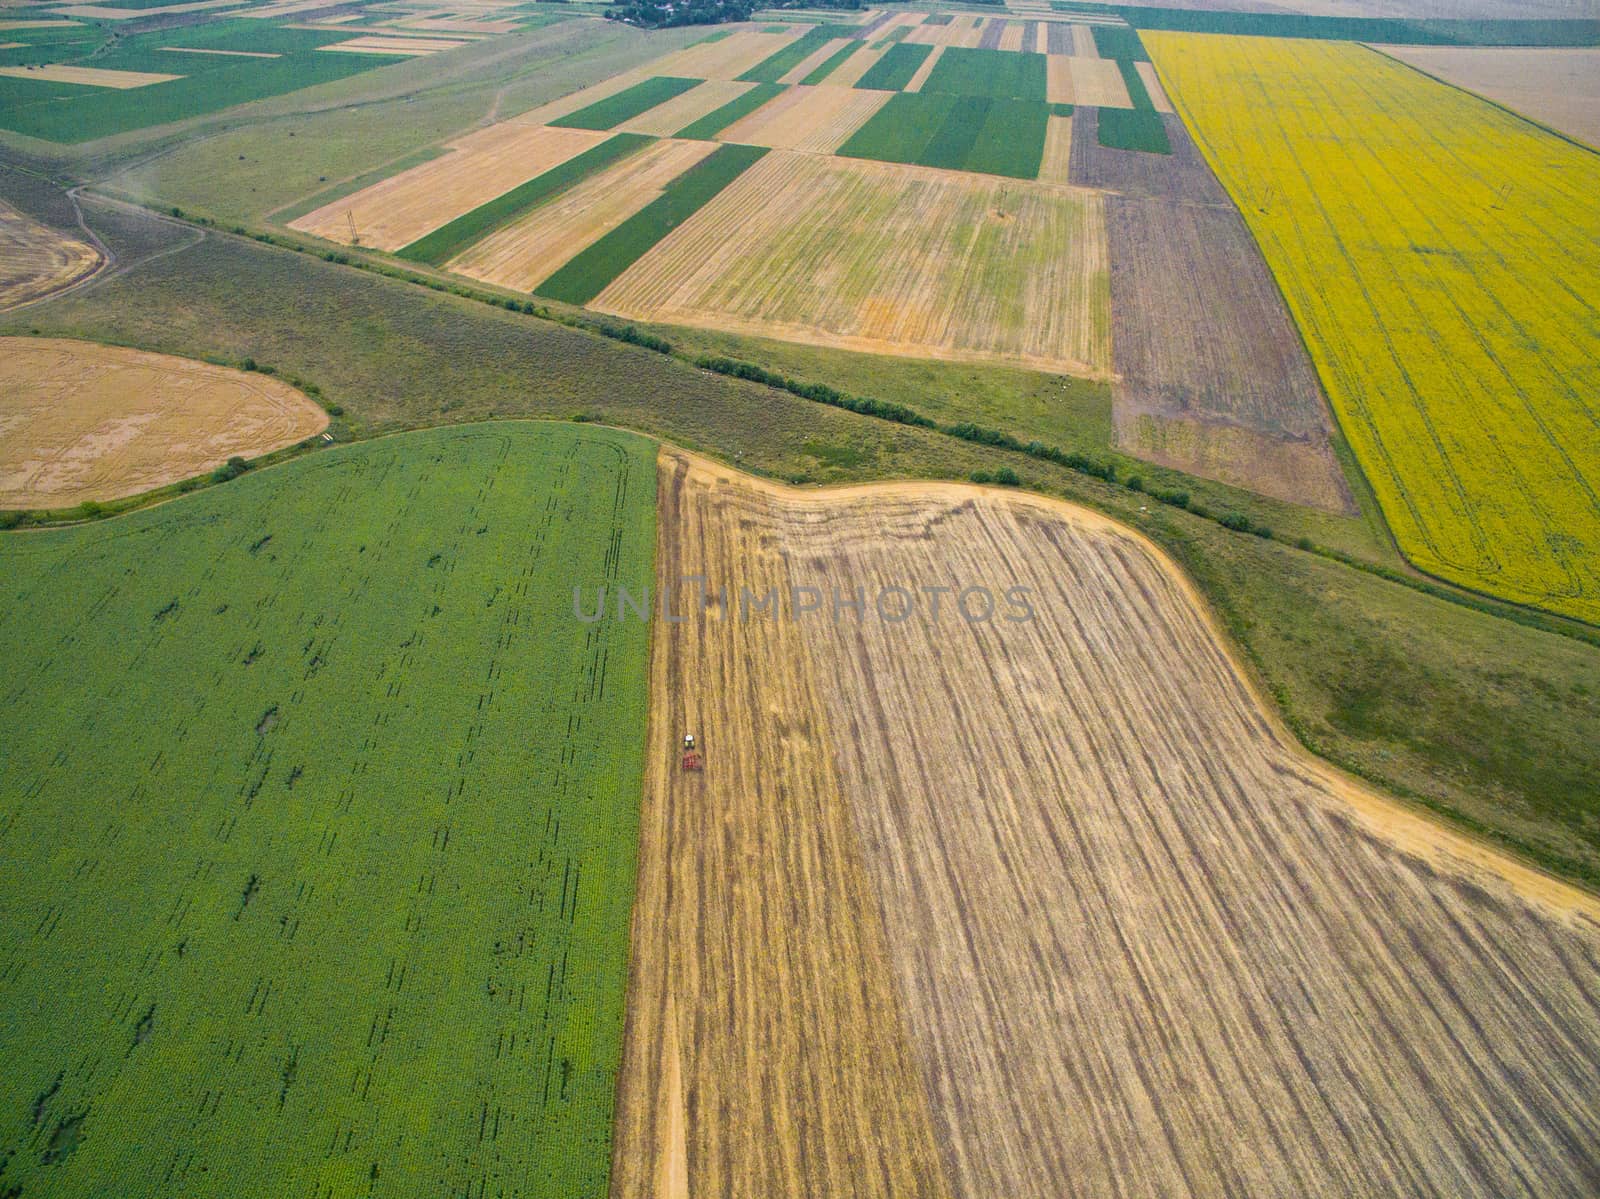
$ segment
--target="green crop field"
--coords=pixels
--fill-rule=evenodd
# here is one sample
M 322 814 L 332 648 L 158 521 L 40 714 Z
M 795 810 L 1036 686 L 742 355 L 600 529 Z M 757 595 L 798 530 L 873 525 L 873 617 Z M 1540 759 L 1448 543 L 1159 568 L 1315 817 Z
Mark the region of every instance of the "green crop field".
M 493 231 L 511 222 L 531 209 L 655 140 L 642 134 L 620 133 L 452 221 L 399 251 L 399 257 L 435 265 L 444 263 Z
M 7 1066 L 0 1080 L 0 1193 L 16 1196 L 606 1195 L 615 1073 L 620 1051 L 646 696 L 647 628 L 637 621 L 584 624 L 574 619 L 573 586 L 647 586 L 653 572 L 654 445 L 641 437 L 578 426 L 520 424 L 431 431 L 331 451 L 107 523 L 0 540 L 0 709 L 8 731 L 0 789 L 0 1016 Z
M 1171 148 L 1160 114 L 1153 109 L 1132 109 L 1100 108 L 1097 117 L 1097 133 L 1099 144 L 1114 149 L 1170 154 Z
M 670 183 L 659 197 L 575 256 L 537 287 L 535 294 L 575 304 L 586 304 L 604 290 L 606 286 L 767 152 L 765 148 L 730 144 L 721 146 Z
M 782 77 L 827 43 L 836 38 L 859 38 L 860 31 L 856 26 L 824 24 L 809 30 L 797 40 L 782 48 L 739 76 L 740 81 L 775 84 L 779 83 Z
M 608 130 L 698 86 L 703 80 L 669 77 L 652 77 L 623 91 L 549 123 L 556 126 L 595 130 Z
M 823 82 L 840 66 L 860 49 L 859 43 L 851 41 L 847 43 L 806 76 L 801 82 L 806 85 L 815 85 Z
M 895 91 L 900 91 L 908 84 L 932 51 L 929 45 L 896 43 L 890 47 L 862 76 L 855 84 L 856 88 Z
M 292 30 L 261 21 L 242 20 L 112 37 L 103 33 L 92 42 L 76 40 L 64 47 L 57 43 L 10 52 L 26 56 L 18 61 L 62 63 L 105 69 L 177 74 L 183 77 L 129 91 L 10 77 L 0 80 L 0 128 L 55 142 L 74 143 L 193 117 L 244 103 L 355 75 L 403 59 L 382 55 L 321 52 L 318 47 L 350 38 L 348 31 Z M 274 59 L 174 52 L 167 46 L 236 50 L 280 55 Z
M 922 87 L 922 94 L 948 94 L 1038 101 L 1043 103 L 1047 94 L 1047 58 L 1042 54 L 950 47 L 945 50 Z
M 710 139 L 727 127 L 760 107 L 786 90 L 779 84 L 757 84 L 742 95 L 693 122 L 678 132 L 677 137 L 689 139 Z
M 1043 102 L 996 99 L 983 96 L 930 93 L 926 92 L 897 94 L 838 149 L 839 156 L 913 164 L 1030 179 L 1038 176 L 1051 107 Z

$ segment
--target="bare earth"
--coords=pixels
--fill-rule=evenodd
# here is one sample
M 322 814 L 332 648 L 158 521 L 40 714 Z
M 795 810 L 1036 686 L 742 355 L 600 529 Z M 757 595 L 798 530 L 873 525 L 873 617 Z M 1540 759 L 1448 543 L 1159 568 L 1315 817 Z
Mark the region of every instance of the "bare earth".
M 1495 101 L 1594 147 L 1600 147 L 1600 48 L 1500 48 L 1381 46 L 1381 50 L 1430 74 Z
M 1107 1195 L 1592 1196 L 1600 1163 L 1600 904 L 1359 788 L 1293 749 L 1246 683 L 1190 588 L 1156 549 L 1130 531 L 1069 505 L 947 484 L 798 493 L 672 454 L 663 456 L 658 583 L 700 573 L 730 595 L 679 624 L 657 623 L 629 1016 L 614 1149 L 614 1197 L 880 1195 L 1028 1199 Z M 912 620 L 891 625 L 873 610 L 884 587 L 1030 586 L 1033 621 L 967 624 L 949 594 L 937 620 L 923 594 Z M 739 588 L 865 589 L 867 616 L 816 614 L 739 619 Z M 675 747 L 684 730 L 701 734 L 706 771 L 680 772 Z
M 1109 373 L 1108 292 L 1103 197 L 1080 189 L 926 168 L 771 151 L 599 294 L 591 307 L 623 317 L 745 332 L 806 343 L 903 356 L 1020 363 L 1044 370 L 1104 377 Z
M 234 456 L 257 457 L 319 433 L 329 423 L 326 413 L 299 391 L 276 379 L 169 356 L 69 340 L 0 337 L 0 508 L 64 508 L 136 494 L 202 473 Z
M 99 251 L 84 241 L 57 233 L 0 201 L 0 311 L 32 301 L 59 289 L 97 269 L 103 260 Z

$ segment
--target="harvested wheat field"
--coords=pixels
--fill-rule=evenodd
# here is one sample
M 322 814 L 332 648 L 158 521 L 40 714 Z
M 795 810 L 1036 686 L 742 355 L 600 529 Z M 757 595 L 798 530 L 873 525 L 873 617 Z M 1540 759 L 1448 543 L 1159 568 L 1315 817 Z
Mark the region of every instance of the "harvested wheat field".
M 449 40 L 433 38 L 376 35 L 360 37 L 343 42 L 318 47 L 319 51 L 384 55 L 417 56 L 427 55 L 461 47 L 470 43 L 461 39 Z
M 636 133 L 659 137 L 671 137 L 701 118 L 736 99 L 756 85 L 751 83 L 711 79 L 617 126 L 615 131 Z
M 354 222 L 360 245 L 391 251 L 401 249 L 443 225 L 607 139 L 610 133 L 506 122 L 469 134 L 451 144 L 451 152 L 331 203 L 289 224 L 291 228 L 346 245 L 351 242 L 350 221 Z
M 318 434 L 329 422 L 325 412 L 300 392 L 279 380 L 170 356 L 70 340 L 0 337 L 0 508 L 63 508 L 135 494 L 201 473 L 235 456 L 255 457 Z
M 1066 60 L 1070 74 L 1074 103 L 1087 106 L 1129 108 L 1133 106 L 1126 85 L 1116 60 L 1081 57 L 1071 57 Z
M 606 288 L 591 306 L 622 317 L 738 331 L 813 344 L 906 356 L 1019 363 L 1045 370 L 1104 377 L 1109 371 L 1108 277 L 1103 198 L 1079 189 L 924 168 L 773 151 L 766 155 Z
M 1072 133 L 1072 117 L 1052 115 L 1048 120 L 1044 148 L 1038 177 L 1041 182 L 1064 184 L 1069 183 Z
M 886 51 L 873 49 L 863 44 L 863 48 L 857 51 L 845 60 L 826 77 L 828 85 L 840 88 L 853 88 L 883 56 Z
M 718 134 L 721 141 L 820 154 L 831 154 L 886 104 L 893 92 L 825 85 L 793 87 Z
M 1052 54 L 1047 57 L 1047 81 L 1046 100 L 1052 104 L 1074 104 L 1075 96 L 1070 57 Z
M 181 74 L 170 74 L 155 72 L 143 72 L 64 65 L 44 65 L 40 66 L 0 66 L 0 77 L 12 77 L 43 82 L 90 86 L 122 90 L 135 89 L 183 78 Z
M 1138 75 L 1146 90 L 1155 109 L 1160 112 L 1169 114 L 1175 112 L 1152 63 L 1142 61 L 1134 64 Z
M 937 1195 L 1050 1199 L 1065 1195 L 1590 1196 L 1600 1167 L 1600 911 L 1595 902 L 1353 786 L 1294 751 L 1243 679 L 1182 576 L 1139 536 L 1080 508 L 955 485 L 897 485 L 817 494 L 778 489 L 681 456 L 663 457 L 657 578 L 703 575 L 728 598 L 656 629 L 648 769 L 625 1052 L 614 1151 L 613 1195 Z M 968 623 L 948 593 L 936 618 L 924 587 L 1028 587 L 1033 620 L 1002 599 L 988 623 Z M 739 589 L 779 588 L 778 614 L 740 619 Z M 705 772 L 680 772 L 674 746 L 684 730 L 701 735 Z M 788 588 L 819 587 L 822 610 L 797 615 Z M 866 616 L 832 615 L 831 591 L 847 598 L 861 587 Z M 885 621 L 905 608 L 892 587 L 918 595 L 909 621 Z
M 769 34 L 742 28 L 728 37 L 712 42 L 703 42 L 668 55 L 650 64 L 651 72 L 661 76 L 724 80 L 733 80 L 799 38 L 801 31 Z
M 100 252 L 84 241 L 54 231 L 0 201 L 0 311 L 27 303 L 57 291 L 98 268 L 102 260 Z
M 530 291 L 576 254 L 657 198 L 669 183 L 718 148 L 715 142 L 661 140 L 650 145 L 477 242 L 447 264 L 448 270 L 520 291 Z
M 802 83 L 811 73 L 819 68 L 841 50 L 852 44 L 852 39 L 837 38 L 827 41 L 781 76 L 778 82 L 785 85 L 794 85 Z

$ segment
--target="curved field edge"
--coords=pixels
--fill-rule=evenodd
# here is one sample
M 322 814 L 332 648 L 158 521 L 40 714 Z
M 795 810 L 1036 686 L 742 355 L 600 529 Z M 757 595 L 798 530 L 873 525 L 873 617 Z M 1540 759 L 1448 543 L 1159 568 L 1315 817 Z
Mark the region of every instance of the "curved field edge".
M 231 362 L 251 355 L 289 377 L 315 380 L 325 400 L 344 408 L 339 435 L 365 437 L 410 427 L 518 416 L 591 419 L 637 430 L 784 479 L 957 478 L 1009 466 L 1027 487 L 1092 505 L 1143 529 L 1175 556 L 1209 598 L 1304 744 L 1345 768 L 1547 868 L 1591 884 L 1600 883 L 1600 849 L 1590 816 L 1600 798 L 1600 747 L 1589 733 L 1600 718 L 1600 656 L 1592 646 L 1476 605 L 1463 605 L 1289 544 L 1238 534 L 1125 488 L 1025 456 L 816 404 L 776 390 L 710 374 L 671 358 L 467 299 L 206 230 L 199 242 L 29 312 L 27 326 L 0 318 L 0 328 L 91 338 Z M 769 343 L 696 336 L 688 344 L 714 353 L 758 347 L 799 378 L 837 378 L 859 394 L 965 387 L 959 372 Z M 95 201 L 90 216 L 105 238 L 129 247 L 178 236 L 148 215 Z M 1364 562 L 1376 551 L 1342 525 L 1321 517 L 1291 530 Z M 998 371 L 983 384 L 999 398 L 1013 375 Z M 1281 528 L 1289 509 L 1266 509 L 1266 519 Z
M 328 1190 L 399 1194 L 508 1186 L 530 1195 L 604 1195 L 621 1035 L 646 702 L 647 628 L 573 620 L 570 579 L 644 587 L 654 573 L 654 443 L 632 434 L 568 425 L 501 424 L 421 432 L 340 448 L 111 522 L 2 540 L 7 768 L 0 780 L 0 1005 L 7 1028 L 0 1145 L 6 1184 L 70 1193 L 274 1195 Z
M 1160 33 L 1149 40 L 1180 114 L 1252 229 L 1302 331 L 1335 410 L 1401 549 L 1419 569 L 1466 588 L 1594 623 L 1600 614 L 1600 507 L 1585 386 L 1594 373 L 1589 315 L 1600 298 L 1600 259 L 1573 254 L 1549 231 L 1587 224 L 1586 175 L 1600 181 L 1600 159 L 1497 106 L 1361 46 L 1271 41 L 1245 49 L 1227 37 Z M 1506 161 L 1525 163 L 1514 205 L 1504 185 Z M 1394 173 L 1400 160 L 1428 186 L 1410 187 Z M 1313 125 L 1279 118 L 1282 112 L 1319 114 Z
M 1271 721 L 1177 566 L 1138 533 L 1082 508 L 967 485 L 903 483 L 824 491 L 778 487 L 668 449 L 662 456 L 660 586 L 703 576 L 715 598 L 656 631 L 648 788 L 614 1194 L 689 1193 L 835 1194 L 834 1170 L 873 1161 L 851 1193 L 901 1195 L 1171 1193 L 1210 1179 L 1241 1193 L 1271 1192 L 1283 1177 L 1318 1195 L 1580 1193 L 1595 1166 L 1590 1090 L 1600 1072 L 1593 977 L 1600 971 L 1600 901 L 1454 836 L 1310 762 Z M 984 583 L 1032 587 L 1033 620 L 968 624 L 919 600 L 909 622 L 882 620 L 874 600 L 887 587 Z M 791 586 L 863 592 L 864 612 L 800 614 Z M 701 732 L 705 772 L 679 772 L 672 749 L 683 727 Z M 832 993 L 860 1001 L 888 987 L 865 1028 L 827 1009 Z M 776 611 L 747 608 L 744 592 L 777 586 Z M 789 1003 L 771 1005 L 771 973 L 790 972 Z

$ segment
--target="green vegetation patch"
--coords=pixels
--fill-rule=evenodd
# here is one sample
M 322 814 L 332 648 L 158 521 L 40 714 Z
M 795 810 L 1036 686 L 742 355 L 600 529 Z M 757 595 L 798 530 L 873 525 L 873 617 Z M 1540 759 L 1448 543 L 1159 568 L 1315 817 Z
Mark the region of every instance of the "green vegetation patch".
M 941 26 L 950 24 L 954 18 L 952 13 L 945 12 L 943 13 L 931 13 L 926 16 L 921 24 L 932 26 Z
M 1100 145 L 1114 149 L 1170 154 L 1171 148 L 1160 113 L 1151 108 L 1134 109 L 1100 108 L 1097 116 L 1098 140 Z
M 1149 61 L 1149 57 L 1136 30 L 1128 26 L 1092 25 L 1091 29 L 1097 50 L 1102 58 L 1116 59 L 1120 62 L 1133 61 Z
M 443 264 L 495 230 L 511 222 L 536 206 L 655 140 L 647 135 L 620 132 L 606 141 L 566 161 L 452 221 L 399 251 L 399 257 L 436 266 Z
M 910 31 L 910 26 L 896 26 L 879 41 L 872 45 L 872 50 L 882 50 L 889 46 L 902 41 Z
M 855 88 L 901 92 L 932 52 L 932 46 L 918 44 L 894 43 L 861 77 L 855 84 Z
M 700 85 L 702 80 L 673 77 L 652 77 L 623 91 L 550 122 L 552 126 L 597 130 L 608 130 Z
M 296 1194 L 311 1177 L 338 1193 L 461 1194 L 491 1174 L 508 1193 L 557 1199 L 606 1196 L 616 1072 L 620 1061 L 647 697 L 648 626 L 635 620 L 583 623 L 574 616 L 573 589 L 643 592 L 654 576 L 654 443 L 596 427 L 530 423 L 437 430 L 327 451 L 106 523 L 0 539 L 0 659 L 5 662 L 6 769 L 0 772 L 0 928 L 9 964 L 0 1002 L 6 1036 L 0 1102 L 12 1114 L 0 1136 L 7 1195 Z
M 0 80 L 0 128 L 58 143 L 76 143 L 189 118 L 348 77 L 405 59 L 396 56 L 321 52 L 320 46 L 348 39 L 348 32 L 291 30 L 256 21 L 234 21 L 208 27 L 170 29 L 122 36 L 106 46 L 74 40 L 70 45 L 28 46 L 25 61 L 177 74 L 183 78 L 130 90 L 55 84 L 23 77 Z M 276 59 L 176 53 L 161 48 L 169 45 L 275 53 Z
M 922 92 L 897 94 L 836 151 L 840 156 L 911 164 L 1024 178 L 1037 178 L 1051 107 L 1041 102 Z
M 725 128 L 753 112 L 785 91 L 783 86 L 776 84 L 757 84 L 747 92 L 686 126 L 675 135 L 679 138 L 708 140 L 713 138 Z
M 535 289 L 535 294 L 578 305 L 586 304 L 629 267 L 766 153 L 767 148 L 738 145 L 723 145 L 671 182 L 659 197 L 575 256 Z
M 1118 58 L 1117 63 L 1132 104 L 1135 109 L 1153 111 L 1155 107 L 1141 76 L 1132 60 Z
M 1047 93 L 1047 57 L 1041 54 L 949 47 L 944 51 L 921 89 L 923 94 L 948 94 L 1045 101 Z
M 717 31 L 701 39 L 693 44 L 697 46 L 711 44 L 724 40 L 732 35 L 732 31 L 727 29 Z
M 782 48 L 738 77 L 740 81 L 775 84 L 779 83 L 783 76 L 828 42 L 838 38 L 860 39 L 860 29 L 850 25 L 824 24 L 809 30 L 797 40 Z

